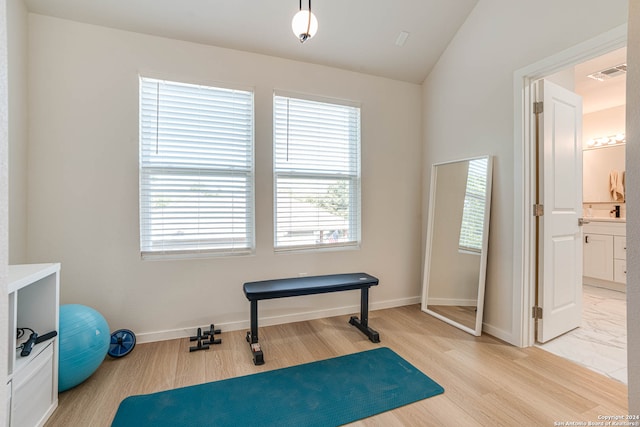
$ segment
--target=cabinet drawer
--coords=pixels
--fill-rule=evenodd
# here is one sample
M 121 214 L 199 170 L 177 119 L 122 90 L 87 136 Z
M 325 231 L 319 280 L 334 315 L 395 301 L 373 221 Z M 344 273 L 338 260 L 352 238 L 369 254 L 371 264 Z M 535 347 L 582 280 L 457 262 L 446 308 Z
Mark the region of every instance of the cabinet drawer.
M 44 424 L 44 417 L 50 410 L 55 401 L 54 395 L 57 391 L 57 384 L 53 384 L 54 373 L 53 352 L 53 342 L 52 342 L 18 372 L 15 372 L 12 381 L 12 403 L 11 426 L 36 426 Z
M 626 237 L 622 236 L 614 236 L 614 258 L 617 259 L 622 260 L 626 260 Z
M 626 260 L 621 260 L 617 259 L 615 260 L 614 261 L 614 281 L 617 282 L 626 284 Z

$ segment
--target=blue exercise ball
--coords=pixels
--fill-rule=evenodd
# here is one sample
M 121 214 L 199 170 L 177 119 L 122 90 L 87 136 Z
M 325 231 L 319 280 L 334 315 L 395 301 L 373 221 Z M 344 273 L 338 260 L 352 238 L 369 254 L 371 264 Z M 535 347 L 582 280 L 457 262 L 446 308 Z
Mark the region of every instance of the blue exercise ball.
M 59 392 L 75 387 L 93 374 L 103 361 L 109 349 L 110 337 L 109 327 L 104 317 L 97 311 L 90 307 L 78 304 L 60 305 L 59 322 L 59 361 L 58 388 Z

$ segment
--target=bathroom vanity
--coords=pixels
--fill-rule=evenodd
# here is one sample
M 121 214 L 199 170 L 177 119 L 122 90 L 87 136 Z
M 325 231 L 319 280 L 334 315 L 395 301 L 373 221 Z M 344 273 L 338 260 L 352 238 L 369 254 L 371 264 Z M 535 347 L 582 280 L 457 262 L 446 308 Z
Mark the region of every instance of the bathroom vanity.
M 583 283 L 624 292 L 626 283 L 626 220 L 622 218 L 584 218 L 588 221 L 583 228 Z

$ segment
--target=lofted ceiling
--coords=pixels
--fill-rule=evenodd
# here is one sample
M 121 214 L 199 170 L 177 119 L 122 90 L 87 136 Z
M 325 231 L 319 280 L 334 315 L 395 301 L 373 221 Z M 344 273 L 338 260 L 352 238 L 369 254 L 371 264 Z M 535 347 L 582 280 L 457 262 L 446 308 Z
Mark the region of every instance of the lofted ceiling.
M 303 44 L 291 32 L 291 19 L 299 8 L 299 1 L 286 0 L 23 0 L 30 12 L 113 28 L 324 65 L 418 84 L 422 83 L 438 59 L 476 4 L 478 0 L 318 0 L 310 2 L 319 22 L 318 35 Z M 585 113 L 625 104 L 625 76 L 599 82 L 586 78 L 588 74 L 626 62 L 626 47 L 586 62 L 575 67 L 575 90 L 583 96 Z M 401 32 L 408 32 L 409 36 L 402 47 L 395 44 Z M 307 8 L 308 0 L 302 0 L 303 8 Z
M 319 30 L 315 37 L 301 44 L 291 31 L 291 19 L 299 9 L 299 1 L 289 0 L 23 0 L 30 12 L 97 25 L 193 42 L 330 66 L 418 84 L 422 83 L 478 0 L 316 0 L 311 2 L 312 10 L 319 22 Z M 409 32 L 409 36 L 402 47 L 395 44 L 401 31 Z M 308 0 L 302 0 L 302 7 L 306 10 Z

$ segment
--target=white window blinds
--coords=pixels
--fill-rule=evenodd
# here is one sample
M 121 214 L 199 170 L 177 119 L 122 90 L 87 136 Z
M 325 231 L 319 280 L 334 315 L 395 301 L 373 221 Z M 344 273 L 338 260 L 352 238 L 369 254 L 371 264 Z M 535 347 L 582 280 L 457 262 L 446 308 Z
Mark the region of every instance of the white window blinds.
M 152 255 L 195 256 L 202 254 L 219 254 L 248 253 L 254 248 L 254 191 L 253 142 L 254 138 L 253 93 L 248 91 L 203 86 L 158 80 L 142 77 L 140 81 L 140 244 L 143 258 Z
M 459 244 L 459 249 L 474 252 L 481 252 L 483 240 L 484 219 L 486 199 L 487 169 L 488 162 L 486 158 L 474 159 L 469 161 L 468 171 L 461 226 Z
M 321 102 L 276 95 L 274 99 L 274 120 L 275 230 L 275 249 L 296 249 L 333 246 L 357 246 L 360 241 L 360 107 Z

